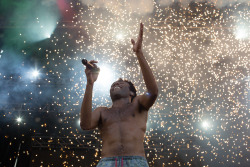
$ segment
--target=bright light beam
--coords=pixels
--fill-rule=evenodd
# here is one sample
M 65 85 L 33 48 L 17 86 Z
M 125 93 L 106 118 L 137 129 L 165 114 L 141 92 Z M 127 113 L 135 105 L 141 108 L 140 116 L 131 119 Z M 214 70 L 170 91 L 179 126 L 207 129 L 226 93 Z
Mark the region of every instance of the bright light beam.
M 36 78 L 37 77 L 39 76 L 39 71 L 38 70 L 34 70 L 32 73 L 32 76 Z
M 23 118 L 19 117 L 16 119 L 19 124 L 22 120 L 22 119 Z
M 207 130 L 207 129 L 211 128 L 211 123 L 205 120 L 205 121 L 202 122 L 202 127 Z
M 241 40 L 248 39 L 249 35 L 249 32 L 247 28 L 243 26 L 237 26 L 236 30 L 235 31 L 235 38 Z
M 124 38 L 124 35 L 121 33 L 120 33 L 116 35 L 116 39 L 121 40 L 125 39 Z
M 111 70 L 111 67 L 108 67 L 104 65 L 102 65 L 104 66 L 100 65 L 100 72 L 96 83 L 97 83 L 98 86 L 96 86 L 102 88 L 103 91 L 105 91 L 109 90 L 112 84 L 115 80 L 115 75 L 114 71 Z M 108 92 L 109 94 L 109 91 Z
M 52 8 L 53 4 L 52 3 L 49 7 L 45 5 L 41 5 L 36 11 L 35 14 L 36 18 L 34 19 L 33 17 L 28 20 L 27 24 L 29 28 L 25 30 L 26 39 L 29 41 L 34 42 L 39 41 L 50 38 L 54 31 L 57 25 L 57 23 L 60 17 L 59 11 L 55 8 Z

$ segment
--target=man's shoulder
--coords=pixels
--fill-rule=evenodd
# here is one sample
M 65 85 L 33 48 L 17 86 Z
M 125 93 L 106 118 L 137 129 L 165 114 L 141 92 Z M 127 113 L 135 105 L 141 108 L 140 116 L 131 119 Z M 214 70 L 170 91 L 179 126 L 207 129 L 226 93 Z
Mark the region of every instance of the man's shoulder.
M 132 103 L 137 109 L 138 107 L 138 110 L 139 112 L 144 111 L 149 111 L 143 107 L 140 103 L 139 100 L 143 95 L 139 95 L 137 96 L 133 99 Z
M 133 98 L 132 105 L 133 103 L 138 105 L 139 103 L 139 99 L 140 99 L 142 95 L 137 95 L 137 96 Z

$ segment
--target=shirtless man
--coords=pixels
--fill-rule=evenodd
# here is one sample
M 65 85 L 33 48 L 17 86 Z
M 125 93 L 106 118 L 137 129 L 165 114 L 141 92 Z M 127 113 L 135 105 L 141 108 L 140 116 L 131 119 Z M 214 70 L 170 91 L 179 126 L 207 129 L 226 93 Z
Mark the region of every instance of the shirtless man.
M 103 147 L 101 156 L 102 158 L 96 167 L 148 167 L 148 164 L 146 160 L 143 142 L 146 129 L 146 125 L 148 116 L 148 112 L 150 108 L 154 103 L 158 95 L 158 88 L 152 72 L 142 52 L 143 28 L 142 22 L 140 25 L 140 31 L 136 43 L 132 38 L 133 49 L 138 59 L 147 89 L 146 93 L 142 95 L 136 96 L 136 91 L 132 83 L 128 81 L 120 79 L 112 84 L 110 91 L 110 95 L 112 100 L 112 107 L 98 107 L 92 113 L 92 94 L 94 83 L 97 80 L 98 74 L 86 68 L 85 72 L 87 77 L 87 82 L 86 89 L 81 108 L 80 119 L 80 125 L 83 130 L 91 130 L 97 128 L 99 129 L 101 134 Z M 96 61 L 93 60 L 89 62 L 95 65 Z

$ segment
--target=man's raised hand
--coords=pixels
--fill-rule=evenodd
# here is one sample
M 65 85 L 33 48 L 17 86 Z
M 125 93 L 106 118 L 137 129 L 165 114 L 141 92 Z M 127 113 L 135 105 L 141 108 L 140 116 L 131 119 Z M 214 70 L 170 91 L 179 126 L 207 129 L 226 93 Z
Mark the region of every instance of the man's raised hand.
M 100 72 L 96 72 L 86 67 L 85 72 L 87 79 L 87 83 L 92 84 L 97 80 L 99 73 Z M 90 61 L 89 62 L 89 63 L 95 65 L 93 66 L 97 67 L 95 63 L 98 63 L 98 61 L 92 60 Z
M 138 37 L 136 42 L 132 39 L 131 38 L 131 42 L 133 46 L 133 51 L 137 53 L 142 51 L 142 47 L 143 33 L 143 25 L 144 24 L 140 23 L 140 29 Z

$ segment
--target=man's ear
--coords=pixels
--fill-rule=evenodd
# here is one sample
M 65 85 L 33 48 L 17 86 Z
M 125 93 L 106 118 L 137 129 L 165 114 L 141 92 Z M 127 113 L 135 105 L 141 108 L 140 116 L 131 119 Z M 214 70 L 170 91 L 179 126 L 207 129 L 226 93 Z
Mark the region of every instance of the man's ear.
M 130 96 L 135 96 L 135 93 L 131 91 L 130 92 Z

